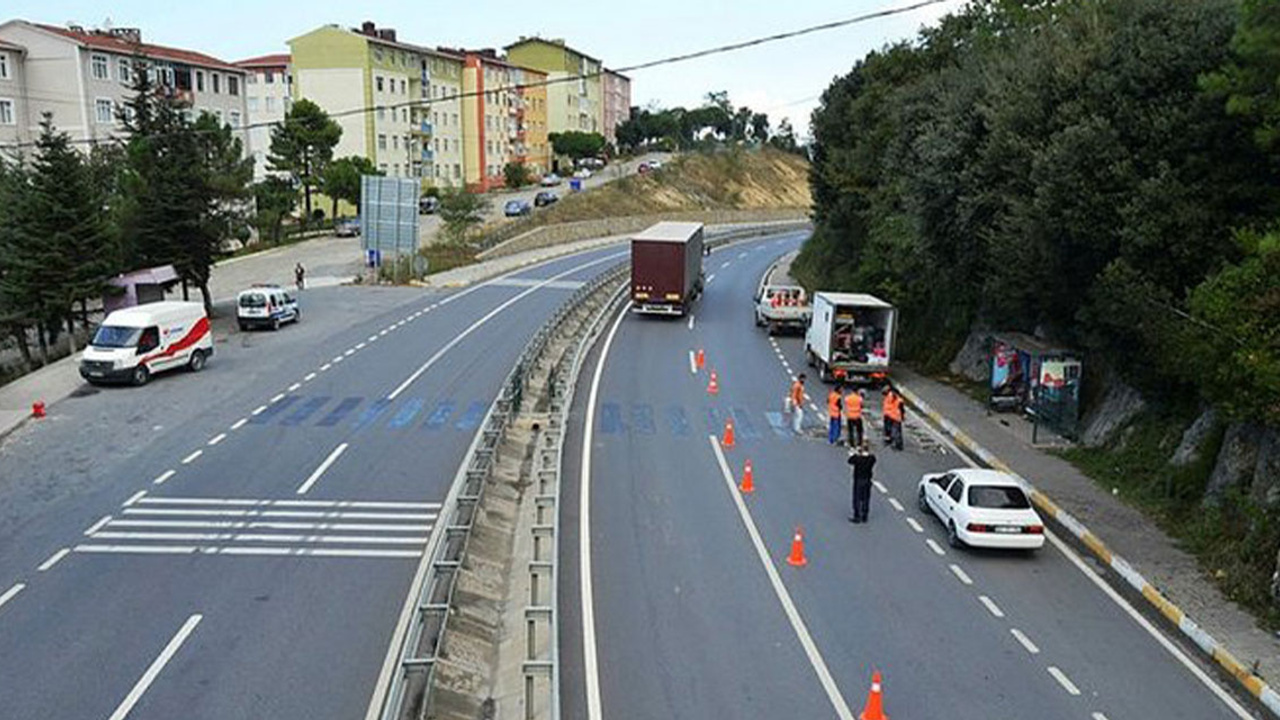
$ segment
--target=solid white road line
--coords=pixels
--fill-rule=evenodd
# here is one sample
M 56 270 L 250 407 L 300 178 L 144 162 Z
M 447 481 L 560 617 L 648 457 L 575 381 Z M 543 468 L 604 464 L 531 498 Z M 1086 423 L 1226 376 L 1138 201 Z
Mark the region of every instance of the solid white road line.
M 1054 666 L 1048 666 L 1047 671 L 1054 677 L 1067 693 L 1073 696 L 1077 696 L 1082 693 L 1077 686 L 1058 668 Z
M 162 484 L 171 478 L 176 474 L 175 470 L 170 469 L 158 476 L 153 481 L 153 485 L 160 485 Z
M 955 564 L 950 564 L 949 567 L 950 571 L 965 585 L 972 585 L 973 581 L 962 568 Z
M 615 253 L 577 266 L 539 282 L 502 303 L 474 322 L 454 337 L 434 354 L 387 396 L 387 400 L 394 400 L 398 396 L 449 351 L 469 335 L 514 304 L 530 294 L 552 283 L 589 267 L 620 257 L 627 253 Z
M 342 443 L 337 446 L 313 472 L 295 492 L 300 495 L 306 494 L 309 490 L 339 457 L 344 453 L 348 446 L 348 443 Z
M 283 507 L 332 508 L 386 509 L 428 510 L 441 508 L 441 503 L 425 502 L 342 501 L 336 500 L 310 500 L 290 499 L 268 500 L 233 498 L 175 497 L 147 497 L 138 502 L 143 505 L 191 505 Z
M 88 536 L 100 529 L 113 519 L 111 515 L 106 515 L 100 519 L 83 532 L 84 535 Z
M 936 555 L 941 556 L 945 556 L 945 552 L 933 539 L 929 538 L 924 541 L 928 546 Z
M 916 533 L 923 533 L 923 528 L 915 519 L 911 517 L 907 517 L 906 521 L 910 526 Z
M 181 464 L 185 465 L 189 464 L 199 458 L 203 453 L 202 449 L 193 452 L 181 460 Z
M 228 436 L 225 432 L 217 435 L 210 439 L 207 444 L 210 446 L 214 446 L 218 444 L 224 440 Z
M 0 595 L 0 607 L 2 607 L 26 587 L 25 583 L 17 583 L 6 591 L 3 595 Z
M 599 680 L 598 651 L 594 611 L 590 518 L 591 508 L 591 458 L 596 410 L 601 380 L 610 349 L 628 308 L 624 308 L 613 324 L 605 340 L 593 375 L 587 402 L 580 472 L 579 531 L 579 566 L 583 646 L 584 683 L 587 702 L 587 720 L 602 720 L 602 709 Z
M 372 520 L 428 521 L 437 519 L 437 514 L 356 512 L 333 511 L 251 510 L 204 510 L 129 508 L 122 514 L 134 516 L 174 517 L 189 516 L 193 517 L 270 518 Z
M 149 667 L 110 717 L 109 720 L 124 720 L 128 715 L 165 666 L 169 662 L 203 618 L 200 614 L 191 615 Z
M 241 418 L 234 423 L 230 426 L 230 430 L 234 431 L 239 429 L 244 426 L 248 422 L 248 418 Z
M 160 555 L 193 555 L 198 554 L 244 556 L 334 557 L 351 558 L 421 558 L 422 550 L 385 550 L 345 548 L 201 546 L 82 544 L 75 547 L 73 552 L 93 554 Z
M 70 548 L 62 548 L 56 552 L 37 567 L 38 572 L 45 572 L 52 568 L 68 554 L 70 553 Z
M 888 500 L 889 504 L 898 512 L 904 512 L 904 509 L 900 502 L 895 498 L 890 497 Z
M 343 532 L 365 532 L 414 533 L 428 532 L 435 526 L 428 524 L 321 523 L 307 522 L 237 521 L 165 520 L 131 520 L 124 519 L 110 521 L 108 528 L 157 528 L 223 530 L 249 529 L 254 530 L 301 530 Z
M 267 409 L 267 405 L 261 405 L 254 409 L 251 413 L 251 415 L 255 416 L 259 415 Z
M 1004 618 L 1005 616 L 1001 608 L 986 595 L 980 595 L 979 599 L 982 603 L 993 616 L 997 618 Z
M 854 716 L 842 695 L 783 582 L 741 495 L 737 490 L 733 476 L 716 437 L 712 435 L 709 440 L 732 499 L 746 528 L 772 586 L 806 654 L 806 655 L 840 720 L 853 720 Z
M 1026 635 L 1016 628 L 1011 628 L 1010 631 L 1016 640 L 1032 655 L 1039 654 L 1040 650 Z
M 136 493 L 123 503 L 122 507 L 130 507 L 146 496 L 147 491 L 143 490 Z
M 167 532 L 141 532 L 104 530 L 91 535 L 92 540 L 156 541 L 210 543 L 233 542 L 305 544 L 356 544 L 423 545 L 428 540 L 427 536 L 368 536 L 280 534 L 254 533 L 189 533 Z

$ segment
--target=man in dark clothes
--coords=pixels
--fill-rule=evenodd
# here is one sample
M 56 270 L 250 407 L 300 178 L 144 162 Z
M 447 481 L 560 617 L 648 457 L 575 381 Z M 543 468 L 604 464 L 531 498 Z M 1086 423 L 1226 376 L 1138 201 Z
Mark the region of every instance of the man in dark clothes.
M 853 511 L 849 519 L 852 523 L 865 523 L 868 517 L 872 483 L 873 470 L 876 460 L 875 455 L 870 452 L 865 442 L 855 450 L 850 452 L 847 463 L 852 466 L 852 503 Z

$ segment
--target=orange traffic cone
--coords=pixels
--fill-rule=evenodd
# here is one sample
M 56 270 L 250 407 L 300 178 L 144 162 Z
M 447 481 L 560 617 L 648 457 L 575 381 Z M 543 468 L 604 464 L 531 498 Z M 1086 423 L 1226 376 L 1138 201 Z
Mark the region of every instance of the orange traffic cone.
M 749 458 L 745 463 L 743 477 L 739 487 L 740 491 L 744 494 L 750 494 L 754 492 L 753 471 L 752 461 Z
M 703 349 L 698 349 L 695 354 L 695 365 L 698 370 L 702 370 L 705 366 L 705 354 Z
M 42 418 L 46 417 L 46 407 L 44 401 L 37 401 L 32 404 L 32 416 L 36 418 Z
M 807 565 L 807 559 L 804 552 L 804 546 L 803 533 L 801 528 L 797 527 L 792 542 L 790 555 L 787 559 L 788 564 L 793 566 L 800 567 Z
M 735 443 L 734 425 L 732 417 L 726 418 L 726 419 L 722 442 L 723 447 L 730 448 L 734 447 Z
M 865 706 L 859 716 L 859 720 L 888 720 L 888 716 L 883 712 L 883 705 L 881 679 L 881 672 L 875 671 L 873 675 L 871 688 L 869 692 Z
M 711 395 L 717 395 L 719 391 L 718 378 L 716 371 L 712 370 L 710 374 L 710 379 L 707 388 L 707 393 Z

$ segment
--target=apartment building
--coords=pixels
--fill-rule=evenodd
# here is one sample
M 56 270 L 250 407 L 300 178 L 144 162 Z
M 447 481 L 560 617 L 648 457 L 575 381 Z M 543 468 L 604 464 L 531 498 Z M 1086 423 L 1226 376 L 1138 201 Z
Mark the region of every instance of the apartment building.
M 602 104 L 602 65 L 601 61 L 566 45 L 564 39 L 545 39 L 538 37 L 523 37 L 515 43 L 505 47 L 509 63 L 545 72 L 549 82 L 547 94 L 549 132 L 579 131 L 603 133 L 604 118 Z
M 517 68 L 515 74 L 520 104 L 517 115 L 518 127 L 517 132 L 516 157 L 527 165 L 534 175 L 543 175 L 552 169 L 552 153 L 548 138 L 548 124 L 547 73 L 527 68 Z
M 423 49 L 421 64 L 423 75 L 421 99 L 428 102 L 420 109 L 418 131 L 422 138 L 422 163 L 423 177 L 429 178 L 430 184 L 440 187 L 461 187 L 464 181 L 462 89 L 463 85 L 464 57 L 441 49 L 431 50 Z
M 292 79 L 291 60 L 289 54 L 273 54 L 234 62 L 235 66 L 245 71 L 245 98 L 248 121 L 248 134 L 255 162 L 254 169 L 255 182 L 269 175 L 268 164 L 272 126 L 281 123 L 291 106 Z
M 0 55 L 13 65 L 0 73 L 0 98 L 11 102 L 0 102 L 0 143 L 9 137 L 25 143 L 37 137 L 43 113 L 51 113 L 54 125 L 80 143 L 118 137 L 124 133 L 117 114 L 132 94 L 131 85 L 138 57 L 144 58 L 156 82 L 197 113 L 208 112 L 233 128 L 243 129 L 247 117 L 244 70 L 201 52 L 144 43 L 140 29 L 131 28 L 89 29 L 74 25 L 61 27 L 13 19 L 0 25 Z M 252 151 L 247 134 L 241 134 L 248 153 Z
M 624 75 L 611 70 L 606 69 L 602 77 L 602 92 L 603 100 L 601 105 L 602 125 L 602 133 L 608 142 L 616 146 L 616 129 L 619 124 L 630 119 L 631 101 L 630 79 Z

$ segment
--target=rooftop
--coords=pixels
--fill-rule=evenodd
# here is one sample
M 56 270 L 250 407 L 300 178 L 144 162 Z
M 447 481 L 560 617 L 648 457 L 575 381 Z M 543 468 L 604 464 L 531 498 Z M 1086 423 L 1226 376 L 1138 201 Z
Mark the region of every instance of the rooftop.
M 599 59 L 568 46 L 563 38 L 544 38 L 536 36 L 521 37 L 515 42 L 503 47 L 509 52 L 511 48 L 532 43 L 538 43 L 562 47 L 567 51 L 575 54 L 592 61 L 600 63 Z
M 291 55 L 288 53 L 278 53 L 249 58 L 235 62 L 234 65 L 245 68 L 276 67 L 283 67 L 288 66 L 291 62 Z
M 33 27 L 65 37 L 83 46 L 126 55 L 141 55 L 148 58 L 160 59 L 241 73 L 241 69 L 227 62 L 200 52 L 141 42 L 141 31 L 130 28 L 119 28 L 107 30 L 89 30 L 79 26 L 61 27 L 38 23 L 28 23 Z

